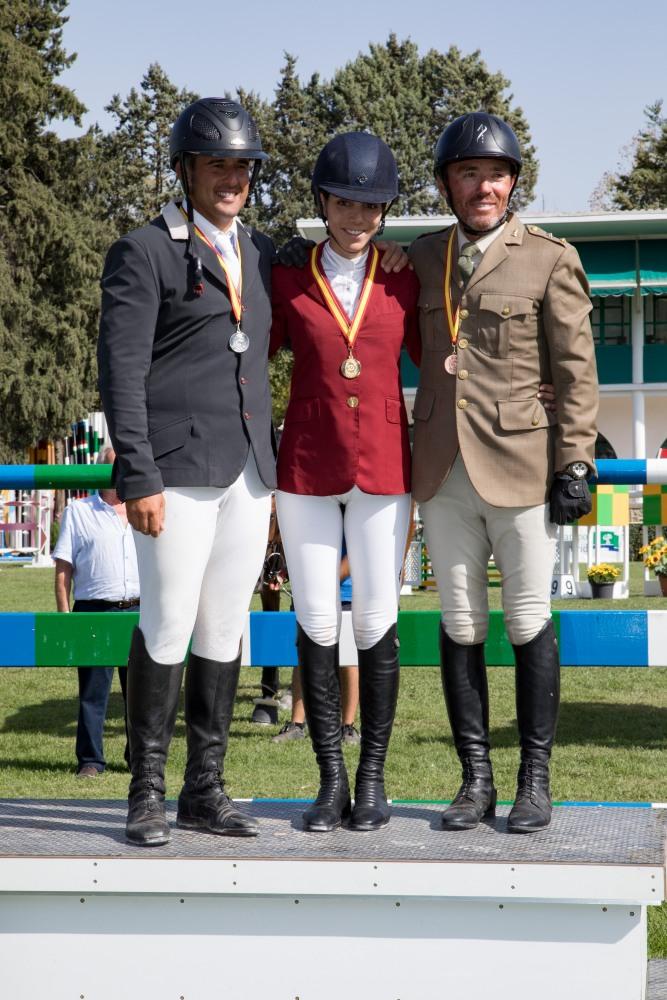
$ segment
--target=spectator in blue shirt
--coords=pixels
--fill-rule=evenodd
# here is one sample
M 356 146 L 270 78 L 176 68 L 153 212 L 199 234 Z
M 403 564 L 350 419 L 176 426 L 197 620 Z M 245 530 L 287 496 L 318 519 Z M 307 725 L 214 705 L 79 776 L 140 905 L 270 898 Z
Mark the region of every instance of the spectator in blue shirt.
M 133 535 L 127 521 L 125 504 L 121 503 L 115 490 L 109 489 L 83 499 L 74 500 L 63 512 L 58 541 L 53 553 L 56 566 L 55 577 L 55 594 L 57 611 L 69 613 L 72 587 L 74 599 L 73 612 L 122 612 L 139 610 L 139 580 Z M 103 744 L 103 730 L 114 667 L 78 667 L 79 709 L 76 740 L 77 776 L 84 778 L 97 778 L 106 768 Z M 101 448 L 98 463 L 112 463 L 116 457 L 112 447 Z M 124 698 L 126 685 L 126 667 L 119 667 L 119 676 Z

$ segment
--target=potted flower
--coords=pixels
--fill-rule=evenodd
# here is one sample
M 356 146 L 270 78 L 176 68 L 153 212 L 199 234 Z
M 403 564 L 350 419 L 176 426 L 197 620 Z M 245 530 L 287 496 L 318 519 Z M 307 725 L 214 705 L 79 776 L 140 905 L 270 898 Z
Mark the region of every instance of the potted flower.
M 611 598 L 613 595 L 613 588 L 614 582 L 620 575 L 620 570 L 617 566 L 607 563 L 593 564 L 588 568 L 587 575 L 591 585 L 592 597 L 596 599 L 601 598 Z
M 639 554 L 643 556 L 644 565 L 655 573 L 659 582 L 663 596 L 667 596 L 667 542 L 663 536 L 658 536 L 648 544 L 639 549 Z

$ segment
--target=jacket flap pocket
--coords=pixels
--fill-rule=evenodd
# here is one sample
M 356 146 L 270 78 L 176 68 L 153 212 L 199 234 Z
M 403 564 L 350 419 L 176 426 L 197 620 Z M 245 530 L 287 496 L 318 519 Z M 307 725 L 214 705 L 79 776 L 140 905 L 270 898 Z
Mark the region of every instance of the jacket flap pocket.
M 402 403 L 401 400 L 394 398 L 386 398 L 385 401 L 386 416 L 387 422 L 398 424 L 401 422 Z
M 172 422 L 150 433 L 149 438 L 154 458 L 159 458 L 184 446 L 190 434 L 192 423 L 192 417 L 188 416 Z
M 555 415 L 548 414 L 539 400 L 534 397 L 526 399 L 501 401 L 497 401 L 500 427 L 504 430 L 510 432 L 534 430 L 547 427 L 557 422 Z
M 313 419 L 318 419 L 320 415 L 320 406 L 318 398 L 310 398 L 308 399 L 294 399 L 290 401 L 286 417 L 289 422 L 304 422 Z
M 435 397 L 435 393 L 431 390 L 419 388 L 417 392 L 413 408 L 413 419 L 428 420 L 431 414 L 433 408 Z
M 485 311 L 493 313 L 505 319 L 517 316 L 523 316 L 532 313 L 534 300 L 530 296 L 505 295 L 498 293 L 481 293 L 480 298 L 480 312 Z
M 438 288 L 421 287 L 419 294 L 418 303 L 419 308 L 428 311 L 435 309 L 444 309 L 444 303 L 442 287 Z

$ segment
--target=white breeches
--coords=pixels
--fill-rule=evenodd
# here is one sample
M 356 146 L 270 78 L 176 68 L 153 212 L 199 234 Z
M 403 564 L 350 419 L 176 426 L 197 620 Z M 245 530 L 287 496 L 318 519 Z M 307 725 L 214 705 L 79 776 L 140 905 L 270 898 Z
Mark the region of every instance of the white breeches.
M 345 494 L 326 497 L 300 495 L 277 491 L 276 496 L 278 519 L 287 562 L 297 620 L 309 637 L 319 645 L 330 646 L 339 641 L 341 621 L 339 578 L 343 535 L 345 539 L 352 580 L 352 626 L 357 647 L 363 650 L 371 648 L 397 620 L 402 567 L 411 508 L 410 494 L 379 496 L 364 493 L 355 486 Z
M 444 627 L 448 635 L 457 643 L 464 645 L 484 642 L 488 631 L 488 563 L 491 553 L 502 577 L 502 599 L 506 629 L 512 645 L 526 644 L 539 633 L 550 617 L 550 590 L 555 554 L 556 526 L 550 522 L 548 505 L 524 507 L 494 507 L 482 500 L 472 486 L 460 453 L 447 479 L 432 499 L 420 505 L 426 542 L 439 589 Z
M 244 470 L 234 483 L 224 488 L 206 487 L 164 488 L 166 517 L 164 530 L 157 539 L 134 532 L 139 569 L 141 600 L 140 625 L 150 657 L 160 663 L 178 663 L 184 659 L 192 635 L 192 651 L 202 657 L 227 663 L 237 656 L 250 601 L 262 567 L 266 550 L 271 503 L 270 492 L 260 479 L 251 450 Z

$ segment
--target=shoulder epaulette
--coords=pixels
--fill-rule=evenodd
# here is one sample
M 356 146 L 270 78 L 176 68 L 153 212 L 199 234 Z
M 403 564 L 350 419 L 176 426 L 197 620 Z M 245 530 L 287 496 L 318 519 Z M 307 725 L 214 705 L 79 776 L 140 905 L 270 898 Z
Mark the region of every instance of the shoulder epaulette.
M 535 225 L 526 225 L 526 230 L 533 235 L 538 236 L 556 243 L 561 246 L 565 246 L 567 241 L 550 233 Z

